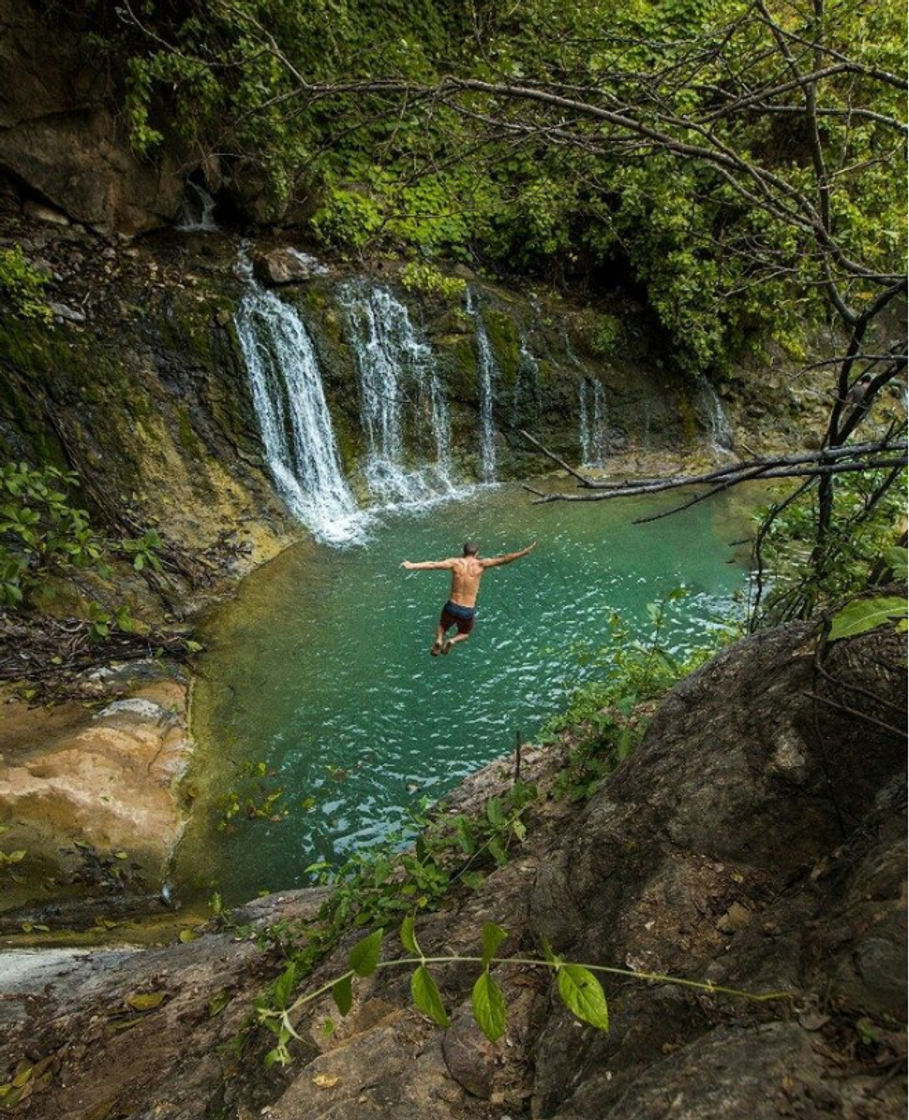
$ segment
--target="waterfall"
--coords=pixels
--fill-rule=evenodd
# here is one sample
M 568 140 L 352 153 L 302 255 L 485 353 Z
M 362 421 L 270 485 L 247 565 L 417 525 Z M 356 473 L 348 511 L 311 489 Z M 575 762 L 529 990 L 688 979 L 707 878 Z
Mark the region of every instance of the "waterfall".
M 433 367 L 432 352 L 417 336 L 406 308 L 388 289 L 351 284 L 340 295 L 349 315 L 360 385 L 362 419 L 367 443 L 365 474 L 370 491 L 381 501 L 392 504 L 417 502 L 452 492 L 450 450 L 451 432 L 447 401 Z M 418 448 L 427 465 L 419 469 L 408 464 L 408 445 Z
M 349 543 L 359 538 L 364 520 L 342 474 L 337 447 L 314 348 L 305 327 L 296 310 L 250 278 L 244 261 L 240 263 L 249 283 L 235 318 L 236 330 L 246 364 L 268 466 L 277 489 L 293 515 L 309 527 L 318 539 L 335 544 Z
M 697 407 L 702 419 L 709 431 L 711 443 L 715 449 L 727 452 L 732 449 L 734 436 L 732 428 L 722 406 L 720 399 L 713 386 L 705 376 L 699 375 L 697 379 Z
M 643 418 L 643 427 L 642 450 L 648 453 L 651 449 L 651 440 L 652 406 L 649 398 L 645 397 L 642 402 Z
M 184 232 L 210 232 L 217 231 L 218 227 L 214 219 L 215 200 L 203 187 L 190 179 L 186 183 L 186 191 L 181 208 L 180 215 L 175 228 Z
M 474 318 L 478 360 L 479 440 L 481 477 L 484 482 L 494 482 L 496 478 L 496 457 L 494 408 L 495 386 L 499 373 L 485 327 L 479 305 L 474 300 L 472 290 L 468 287 L 466 295 L 466 311 Z
M 580 440 L 582 456 L 582 465 L 590 467 L 604 467 L 609 450 L 607 415 L 603 386 L 599 380 L 585 378 L 580 384 Z M 590 399 L 592 384 L 592 408 Z
M 539 375 L 539 363 L 523 341 L 520 348 L 520 359 L 515 384 L 512 407 L 512 420 L 515 427 L 531 429 L 539 425 L 541 409 Z

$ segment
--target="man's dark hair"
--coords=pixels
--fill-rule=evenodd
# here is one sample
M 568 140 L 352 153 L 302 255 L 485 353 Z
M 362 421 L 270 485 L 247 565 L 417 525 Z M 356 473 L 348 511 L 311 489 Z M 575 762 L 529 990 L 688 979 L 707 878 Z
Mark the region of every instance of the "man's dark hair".
M 465 557 L 470 556 L 476 556 L 480 547 L 477 542 L 472 540 L 469 540 L 463 544 L 463 554 Z

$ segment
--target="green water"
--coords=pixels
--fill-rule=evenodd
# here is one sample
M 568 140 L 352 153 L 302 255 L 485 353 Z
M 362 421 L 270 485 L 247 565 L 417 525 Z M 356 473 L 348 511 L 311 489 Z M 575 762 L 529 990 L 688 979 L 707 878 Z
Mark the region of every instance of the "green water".
M 719 499 L 655 524 L 634 527 L 631 519 L 679 499 L 535 507 L 517 486 L 480 490 L 465 500 L 386 518 L 367 545 L 342 551 L 311 542 L 295 547 L 245 581 L 236 599 L 219 610 L 205 634 L 209 647 L 194 698 L 194 731 L 201 745 L 191 780 L 198 794 L 196 809 L 177 856 L 176 881 L 183 890 L 220 888 L 228 902 L 308 882 L 304 869 L 317 860 L 337 861 L 356 847 L 374 844 L 407 821 L 407 810 L 427 794 L 436 799 L 473 770 L 511 749 L 518 727 L 527 738 L 565 704 L 566 694 L 588 671 L 579 665 L 577 643 L 606 644 L 612 610 L 645 627 L 646 605 L 681 584 L 691 591 L 674 615 L 669 642 L 679 651 L 697 641 L 705 627 L 738 611 L 732 598 L 743 585 L 744 570 L 730 543 L 743 536 L 744 507 Z M 537 537 L 540 546 L 528 558 L 485 575 L 473 637 L 445 658 L 428 657 L 433 628 L 449 587 L 445 572 L 404 572 L 400 562 L 452 556 L 467 537 L 478 539 L 484 555 L 515 549 Z M 255 786 L 239 767 L 262 760 L 273 774 L 261 784 L 266 791 L 280 790 L 290 815 L 279 823 L 237 815 L 226 833 L 215 830 L 224 792 L 235 788 L 245 797 Z

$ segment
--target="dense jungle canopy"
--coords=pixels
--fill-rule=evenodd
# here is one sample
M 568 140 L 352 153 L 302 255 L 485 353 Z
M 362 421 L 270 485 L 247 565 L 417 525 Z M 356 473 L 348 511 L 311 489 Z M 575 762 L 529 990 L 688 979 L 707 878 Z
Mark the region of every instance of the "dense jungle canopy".
M 112 66 L 135 144 L 147 155 L 178 138 L 216 186 L 224 175 L 237 182 L 258 216 L 309 223 L 322 246 L 351 256 L 390 253 L 465 260 L 494 272 L 531 276 L 600 291 L 622 284 L 643 291 L 685 369 L 721 371 L 733 358 L 773 337 L 797 355 L 805 349 L 806 331 L 833 315 L 849 328 L 904 273 L 905 9 L 900 3 L 756 0 L 637 0 L 626 4 L 549 1 L 468 3 L 262 0 L 112 4 L 83 0 L 64 16 L 83 30 L 86 46 Z M 604 355 L 616 344 L 617 324 L 605 320 L 599 332 Z

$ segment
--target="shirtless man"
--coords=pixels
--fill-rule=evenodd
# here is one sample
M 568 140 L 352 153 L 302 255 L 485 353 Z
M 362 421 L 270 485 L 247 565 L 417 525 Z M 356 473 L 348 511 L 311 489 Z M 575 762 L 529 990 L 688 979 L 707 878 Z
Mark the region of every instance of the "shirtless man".
M 519 551 L 488 559 L 479 559 L 477 542 L 469 541 L 463 545 L 463 556 L 439 561 L 416 562 L 404 561 L 401 566 L 408 570 L 450 570 L 452 574 L 450 598 L 443 607 L 433 644 L 430 650 L 432 656 L 447 655 L 455 644 L 468 640 L 474 624 L 480 581 L 485 570 L 509 564 L 528 554 L 536 545 L 536 541 Z M 454 638 L 446 639 L 446 633 L 455 626 L 458 632 Z

